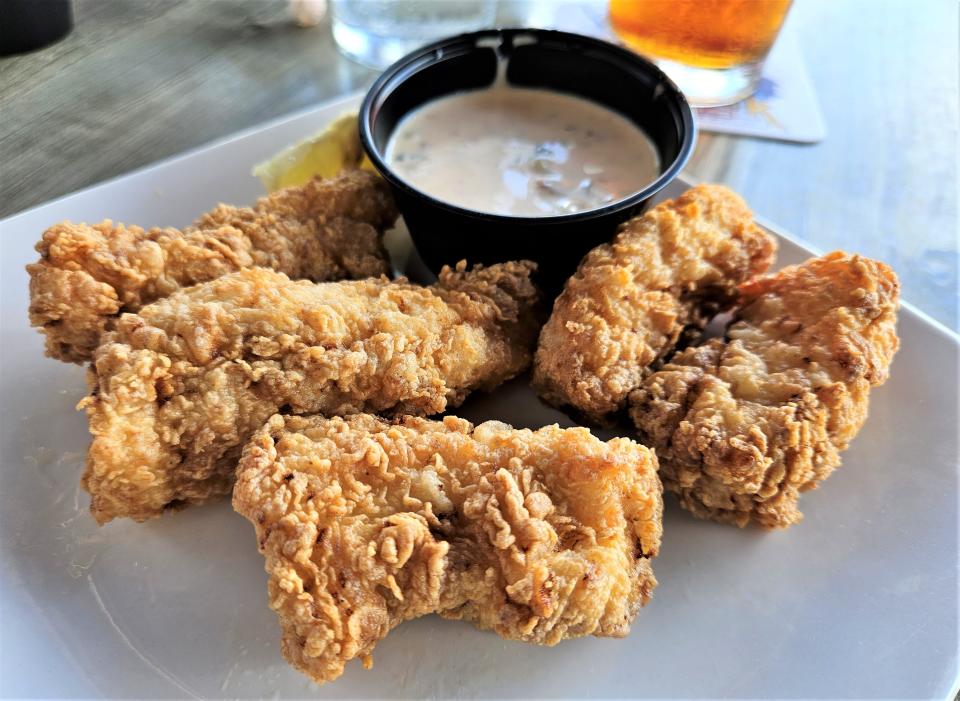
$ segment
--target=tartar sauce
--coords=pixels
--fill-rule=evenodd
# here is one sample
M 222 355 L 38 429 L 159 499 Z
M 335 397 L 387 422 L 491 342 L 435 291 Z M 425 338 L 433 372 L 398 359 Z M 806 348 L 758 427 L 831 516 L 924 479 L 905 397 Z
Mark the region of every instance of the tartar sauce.
M 400 177 L 433 197 L 464 208 L 498 214 L 518 216 L 552 216 L 594 209 L 621 199 L 643 188 L 659 176 L 659 159 L 654 145 L 640 128 L 620 114 L 588 100 L 566 94 L 538 89 L 501 86 L 454 94 L 431 101 L 402 118 L 387 144 L 386 160 Z

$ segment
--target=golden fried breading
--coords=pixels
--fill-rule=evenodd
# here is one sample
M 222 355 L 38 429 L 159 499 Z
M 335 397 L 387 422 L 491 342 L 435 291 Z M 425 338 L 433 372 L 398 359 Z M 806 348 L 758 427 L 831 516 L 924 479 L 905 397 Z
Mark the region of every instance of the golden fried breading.
M 712 315 L 733 305 L 737 284 L 771 266 L 776 242 L 753 222 L 753 216 L 741 198 L 723 186 L 700 185 L 624 224 L 612 243 L 601 245 L 589 252 L 556 301 L 550 318 L 542 331 L 535 359 L 533 384 L 542 398 L 557 407 L 572 406 L 592 422 L 607 422 L 608 415 L 624 407 L 629 392 L 639 386 L 646 368 L 673 348 L 685 327 L 702 328 Z
M 263 268 L 246 269 L 175 293 L 141 309 L 139 314 L 124 314 L 95 353 L 89 377 L 91 393 L 80 405 L 87 409 L 93 439 L 82 484 L 92 495 L 91 510 L 98 523 L 124 516 L 141 521 L 186 503 L 200 503 L 229 492 L 243 443 L 275 412 L 340 414 L 362 411 L 434 414 L 460 403 L 472 389 L 490 389 L 528 367 L 537 328 L 533 314 L 537 293 L 529 278 L 534 264 L 525 262 L 443 271 L 436 285 L 425 287 L 380 279 L 320 284 L 290 280 L 285 275 Z
M 895 328 L 899 286 L 894 272 L 885 264 L 837 251 L 741 285 L 743 305 L 725 340 L 715 338 L 702 346 L 681 352 L 630 396 L 631 414 L 644 442 L 657 450 L 665 487 L 678 494 L 682 505 L 696 515 L 742 526 L 752 521 L 766 528 L 784 528 L 802 519 L 797 503 L 800 493 L 814 488 L 838 466 L 841 453 L 859 430 L 867 416 L 869 388 L 884 383 L 898 343 Z
M 493 421 L 476 426 L 452 416 L 437 422 L 405 416 L 393 424 L 365 413 L 344 418 L 274 416 L 246 447 L 238 468 L 233 507 L 253 523 L 269 577 L 269 602 L 282 621 L 282 651 L 291 664 L 320 683 L 338 678 L 349 660 L 359 657 L 369 669 L 375 644 L 400 622 L 431 613 L 472 622 L 509 639 L 551 645 L 567 638 L 589 635 L 623 637 L 656 584 L 649 561 L 658 553 L 661 535 L 662 498 L 654 453 L 626 438 L 602 442 L 584 428 L 521 430 Z
M 36 247 L 42 258 L 27 267 L 30 277 L 30 320 L 46 334 L 46 354 L 51 357 L 79 363 L 88 361 L 103 335 L 123 312 L 132 312 L 179 289 L 244 268 L 263 265 L 293 277 L 320 281 L 364 278 L 389 273 L 389 261 L 382 244 L 382 233 L 398 216 L 386 183 L 366 171 L 352 171 L 328 180 L 315 179 L 300 187 L 287 188 L 262 198 L 250 209 L 222 205 L 199 219 L 194 226 L 183 230 L 115 225 L 108 220 L 96 225 L 60 223 L 47 230 Z

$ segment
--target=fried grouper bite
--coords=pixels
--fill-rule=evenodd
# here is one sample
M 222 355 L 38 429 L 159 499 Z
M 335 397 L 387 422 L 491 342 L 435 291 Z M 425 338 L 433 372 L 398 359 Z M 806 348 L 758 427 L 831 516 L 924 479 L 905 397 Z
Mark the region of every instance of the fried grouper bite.
M 855 255 L 835 252 L 751 281 L 741 287 L 742 304 L 724 339 L 713 339 L 701 346 L 684 350 L 658 371 L 650 374 L 630 397 L 630 412 L 644 443 L 656 449 L 665 488 L 679 495 L 681 505 L 696 515 L 741 526 L 753 522 L 767 528 L 783 528 L 800 521 L 799 494 L 817 487 L 840 463 L 840 455 L 866 421 L 870 388 L 884 383 L 899 342 L 895 330 L 900 288 L 894 272 L 882 263 Z
M 339 418 L 273 416 L 248 444 L 239 465 L 232 504 L 254 525 L 269 575 L 269 603 L 281 619 L 283 654 L 294 667 L 321 683 L 338 678 L 349 660 L 359 658 L 369 667 L 374 646 L 400 622 L 431 613 L 468 621 L 510 639 L 549 645 L 580 635 L 624 636 L 656 584 L 650 564 L 660 545 L 662 504 L 655 454 L 629 439 L 598 440 L 586 428 L 521 430 L 493 421 L 476 426 L 454 416 L 434 421 L 406 416 L 390 422 L 365 413 Z
M 384 278 L 315 284 L 261 268 L 247 269 L 177 292 L 134 313 L 123 315 L 95 353 L 89 376 L 91 392 L 80 405 L 86 409 L 93 438 L 82 483 L 91 495 L 91 512 L 100 523 L 120 516 L 143 520 L 186 504 L 199 503 L 229 493 L 243 444 L 274 412 L 341 414 L 357 412 L 436 414 L 460 403 L 472 390 L 493 388 L 528 367 L 536 332 L 537 291 L 529 279 L 534 264 L 520 262 L 442 271 L 436 284 L 426 287 Z
M 285 188 L 262 198 L 250 207 L 220 205 L 183 230 L 168 228 L 145 229 L 106 221 L 94 225 L 62 221 L 46 230 L 36 247 L 41 259 L 26 267 L 30 277 L 30 321 L 45 334 L 47 356 L 70 362 L 85 363 L 121 314 L 133 312 L 184 287 L 208 281 L 243 268 L 259 266 L 318 282 L 381 276 L 390 272 L 389 259 L 383 245 L 382 235 L 398 216 L 388 185 L 370 172 L 348 171 L 331 179 L 315 178 L 301 186 Z
M 533 385 L 544 400 L 560 408 L 571 408 L 594 423 L 608 423 L 612 414 L 625 408 L 629 392 L 638 387 L 648 367 L 672 352 L 682 333 L 701 329 L 715 313 L 730 308 L 736 302 L 738 284 L 770 267 L 776 250 L 775 240 L 755 223 L 752 213 L 739 195 L 722 186 L 700 185 L 623 224 L 615 239 L 590 251 L 555 302 L 551 316 L 541 333 L 535 359 Z

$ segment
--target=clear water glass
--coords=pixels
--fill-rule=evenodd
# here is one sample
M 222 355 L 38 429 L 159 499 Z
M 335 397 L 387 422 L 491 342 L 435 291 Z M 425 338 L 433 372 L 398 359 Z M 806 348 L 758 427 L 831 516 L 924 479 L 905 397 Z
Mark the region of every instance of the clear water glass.
M 494 26 L 496 11 L 496 0 L 332 0 L 332 25 L 334 38 L 340 50 L 348 57 L 372 68 L 382 69 L 424 44 L 449 36 Z

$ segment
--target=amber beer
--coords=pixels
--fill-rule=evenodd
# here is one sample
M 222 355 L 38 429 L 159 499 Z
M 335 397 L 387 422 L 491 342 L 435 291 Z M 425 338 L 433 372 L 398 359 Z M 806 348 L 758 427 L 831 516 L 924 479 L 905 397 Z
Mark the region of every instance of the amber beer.
M 610 18 L 615 31 L 625 42 L 640 53 L 700 68 L 723 69 L 762 61 L 773 44 L 789 8 L 792 0 L 610 0 Z

